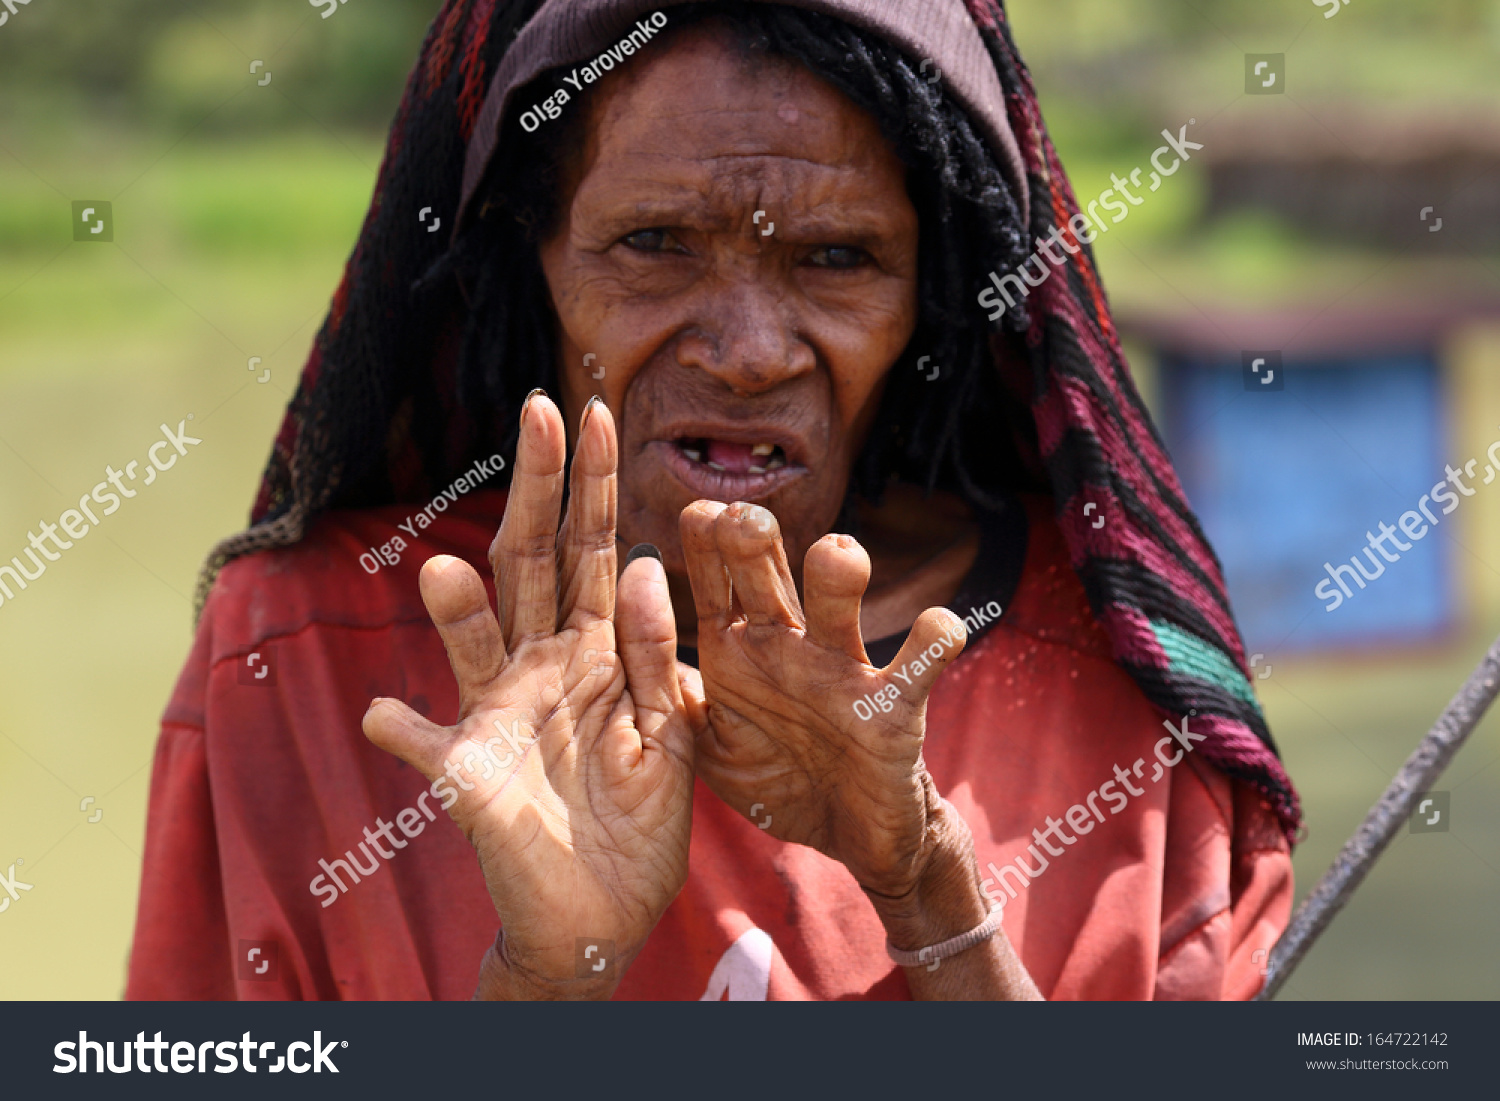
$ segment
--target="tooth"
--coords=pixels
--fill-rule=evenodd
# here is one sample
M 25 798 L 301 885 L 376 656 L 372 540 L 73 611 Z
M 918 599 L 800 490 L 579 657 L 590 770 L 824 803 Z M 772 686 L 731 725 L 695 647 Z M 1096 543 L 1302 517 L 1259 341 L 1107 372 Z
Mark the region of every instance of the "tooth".
M 684 454 L 695 462 L 702 462 L 702 452 L 696 449 L 684 448 L 682 449 Z
M 777 457 L 770 462 L 765 469 L 770 470 L 778 469 L 784 467 L 786 464 L 784 459 Z
M 753 465 L 749 467 L 749 472 L 753 474 L 762 474 L 766 472 L 767 468 L 763 466 L 757 466 Z
M 768 443 L 762 443 L 756 445 L 752 450 L 751 454 L 758 457 L 765 456 L 770 456 L 774 451 L 776 445 Z
M 717 462 L 709 461 L 707 464 L 710 468 L 720 472 L 726 472 L 726 468 Z

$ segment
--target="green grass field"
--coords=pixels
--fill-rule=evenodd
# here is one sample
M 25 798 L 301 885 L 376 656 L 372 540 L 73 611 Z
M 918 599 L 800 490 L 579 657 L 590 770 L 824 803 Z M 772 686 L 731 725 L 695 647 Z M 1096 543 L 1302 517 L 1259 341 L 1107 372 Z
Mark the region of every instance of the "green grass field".
M 0 561 L 20 552 L 28 529 L 71 506 L 114 466 L 142 457 L 163 424 L 185 419 L 203 443 L 67 553 L 26 591 L 0 607 L 0 871 L 19 860 L 18 878 L 34 885 L 0 917 L 0 996 L 8 998 L 114 998 L 120 996 L 133 923 L 150 765 L 159 716 L 191 641 L 191 593 L 198 565 L 214 540 L 243 526 L 270 443 L 368 202 L 380 140 L 320 135 L 234 144 L 115 137 L 58 149 L 8 138 L 0 158 Z M 1490 717 L 1440 786 L 1453 791 L 1452 833 L 1402 837 L 1287 990 L 1295 998 L 1493 998 L 1500 994 L 1500 957 L 1492 942 L 1500 901 L 1500 720 Z M 1351 663 L 1280 661 L 1259 688 L 1308 811 L 1310 838 L 1297 852 L 1299 886 L 1308 889 L 1484 648 L 1477 633 L 1443 648 Z M 115 244 L 71 242 L 70 200 L 113 196 Z M 1145 216 L 1099 250 L 1105 279 L 1133 277 L 1132 251 L 1150 246 L 1152 225 Z M 1209 262 L 1176 260 L 1158 248 L 1151 262 L 1180 265 L 1183 279 Z M 1102 169 L 1080 164 L 1079 192 L 1090 191 Z M 254 355 L 273 373 L 264 385 L 246 367 Z
M 104 477 L 105 467 L 140 459 L 161 430 L 193 414 L 188 430 L 203 442 L 85 537 L 0 612 L 0 868 L 20 858 L 19 878 L 34 885 L 0 917 L 0 965 L 7 977 L 1 995 L 14 998 L 118 998 L 133 924 L 151 757 L 160 714 L 191 641 L 191 599 L 196 571 L 211 543 L 243 526 L 271 441 L 368 203 L 381 145 L 379 139 L 309 139 L 225 146 L 147 141 L 109 146 L 91 162 L 70 151 L 0 159 L 0 543 L 7 562 L 42 518 L 53 522 Z M 115 244 L 72 243 L 70 199 L 115 196 Z

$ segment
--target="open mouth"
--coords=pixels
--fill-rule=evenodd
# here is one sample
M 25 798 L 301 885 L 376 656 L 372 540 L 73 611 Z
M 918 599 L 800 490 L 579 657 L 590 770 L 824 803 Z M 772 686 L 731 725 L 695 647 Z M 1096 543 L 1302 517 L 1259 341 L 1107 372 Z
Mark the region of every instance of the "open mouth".
M 723 429 L 713 435 L 699 435 L 710 428 L 704 426 L 674 432 L 652 442 L 651 449 L 677 479 L 696 497 L 731 503 L 735 501 L 762 501 L 809 472 L 788 449 L 795 446 L 790 439 L 755 439 L 757 433 Z M 731 434 L 742 435 L 740 439 L 725 438 Z
M 683 437 L 674 442 L 678 451 L 690 461 L 722 474 L 741 475 L 760 475 L 786 467 L 788 462 L 781 446 L 772 442 L 746 443 L 697 437 Z

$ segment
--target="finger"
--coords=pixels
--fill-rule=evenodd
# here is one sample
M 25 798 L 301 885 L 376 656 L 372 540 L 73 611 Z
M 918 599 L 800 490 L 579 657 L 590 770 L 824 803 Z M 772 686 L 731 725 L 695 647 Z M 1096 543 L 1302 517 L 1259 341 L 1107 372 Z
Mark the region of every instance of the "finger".
M 362 722 L 363 733 L 371 743 L 404 761 L 432 780 L 443 772 L 443 763 L 453 740 L 453 732 L 428 720 L 400 701 L 388 698 L 375 698 L 371 702 Z
M 523 407 L 516 465 L 502 524 L 489 553 L 496 584 L 499 623 L 505 640 L 513 651 L 521 639 L 554 633 L 557 628 L 556 565 L 556 538 L 566 456 L 565 434 L 559 410 L 549 398 L 538 390 Z
M 697 669 L 679 661 L 677 667 L 679 684 L 685 711 L 690 727 L 699 732 L 708 725 L 709 717 L 705 690 L 701 672 Z
M 459 690 L 461 720 L 469 713 L 471 700 L 477 699 L 503 668 L 506 658 L 505 644 L 482 580 L 472 566 L 458 558 L 440 554 L 425 562 L 419 574 L 419 586 L 424 604 L 444 644 Z
M 616 484 L 617 444 L 612 415 L 597 397 L 590 399 L 583 415 L 571 471 L 569 505 L 559 542 L 561 598 L 557 619 L 566 626 L 585 627 L 591 619 L 611 619 L 614 611 L 616 572 Z
M 917 703 L 924 703 L 942 671 L 958 657 L 966 643 L 966 630 L 960 617 L 946 608 L 934 607 L 926 610 L 918 618 L 892 664 L 883 671 L 889 677 L 899 671 L 909 678 Z
M 644 753 L 654 747 L 690 764 L 692 758 L 692 727 L 684 720 L 682 695 L 676 663 L 677 634 L 666 573 L 659 559 L 646 554 L 628 565 L 620 579 L 616 621 L 617 640 Z
M 860 620 L 861 606 L 871 575 L 871 561 L 863 547 L 852 536 L 831 534 L 823 537 L 808 550 L 804 560 L 804 582 L 805 612 L 809 639 L 818 645 L 841 652 L 858 661 L 869 664 L 861 633 Z
M 730 575 L 719 551 L 714 531 L 715 521 L 727 506 L 719 502 L 699 500 L 685 508 L 680 517 L 680 534 L 697 616 L 700 622 L 721 625 L 728 621 L 731 609 L 731 588 Z
M 731 577 L 733 596 L 752 626 L 780 626 L 802 628 L 805 624 L 800 603 L 779 536 L 779 527 L 772 513 L 763 507 L 737 502 L 719 514 L 714 526 L 718 548 Z

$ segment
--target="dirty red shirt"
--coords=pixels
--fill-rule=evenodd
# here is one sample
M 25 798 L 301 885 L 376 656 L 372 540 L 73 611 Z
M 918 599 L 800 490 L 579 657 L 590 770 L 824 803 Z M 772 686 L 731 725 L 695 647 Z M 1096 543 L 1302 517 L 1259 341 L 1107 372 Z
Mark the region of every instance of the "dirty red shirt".
M 504 508 L 504 492 L 475 492 L 457 502 L 391 563 L 361 555 L 390 543 L 409 506 L 328 514 L 294 547 L 237 559 L 220 574 L 164 720 L 152 780 L 141 896 L 126 997 L 137 999 L 468 999 L 499 925 L 474 853 L 417 771 L 366 742 L 360 723 L 372 697 L 396 697 L 444 724 L 456 719 L 457 691 L 444 650 L 418 596 L 417 570 L 433 553 L 459 555 L 487 576 L 486 553 Z M 1005 613 L 944 673 L 931 695 L 924 759 L 939 789 L 971 826 L 987 895 L 1005 904 L 1005 931 L 1043 994 L 1054 999 L 1245 999 L 1260 989 L 1262 962 L 1287 922 L 1292 898 L 1291 858 L 1274 816 L 1251 787 L 1223 776 L 1174 738 L 1132 680 L 1114 662 L 1043 499 L 1027 500 L 1030 533 L 1020 583 Z M 726 807 L 700 783 L 696 789 L 688 881 L 619 985 L 620 999 L 909 999 L 904 973 L 886 956 L 883 926 L 843 866 L 803 846 L 778 841 Z

